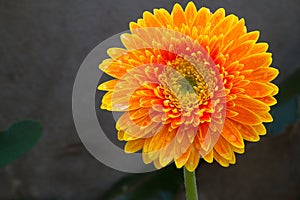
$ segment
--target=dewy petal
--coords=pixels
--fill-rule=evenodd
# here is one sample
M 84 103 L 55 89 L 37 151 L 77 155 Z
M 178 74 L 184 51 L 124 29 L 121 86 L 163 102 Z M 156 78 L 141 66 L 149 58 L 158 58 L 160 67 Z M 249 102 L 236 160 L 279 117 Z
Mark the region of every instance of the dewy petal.
M 262 67 L 264 68 L 259 68 L 251 73 L 249 76 L 249 80 L 256 81 L 266 82 L 270 82 L 271 81 L 277 77 L 279 73 L 278 69 L 277 69 L 270 67 Z
M 257 98 L 257 100 L 258 100 L 268 105 L 268 106 L 272 106 L 276 104 L 277 102 L 277 101 L 274 97 L 270 96 L 265 96 L 267 97 Z
M 243 138 L 248 141 L 255 142 L 259 141 L 259 135 L 253 126 L 249 125 L 243 124 L 236 122 L 232 121 L 234 122 L 232 122 L 234 126 L 239 127 L 242 131 L 240 132 Z
M 256 98 L 260 98 L 265 97 L 271 95 L 274 90 L 271 85 L 267 85 L 269 84 L 259 82 L 251 81 L 248 85 L 244 87 L 245 91 L 245 94 L 250 96 L 251 97 Z
M 200 157 L 200 155 L 198 151 L 192 146 L 191 148 L 191 152 L 188 160 L 185 165 L 185 167 L 186 167 L 188 171 L 192 172 L 195 171 L 195 170 L 197 167 L 199 163 Z
M 240 132 L 241 131 L 239 126 L 238 125 L 237 127 L 235 122 L 228 119 L 226 119 L 224 125 L 223 130 L 221 134 L 230 144 L 238 148 L 244 148 L 244 144 L 242 136 Z
M 269 111 L 270 109 L 270 107 L 264 103 L 263 103 L 260 101 L 253 98 L 241 95 L 238 95 L 236 99 L 234 101 L 235 103 L 244 107 L 256 113 L 265 113 Z
M 217 142 L 214 147 L 215 151 L 219 153 L 218 154 L 228 160 L 231 160 L 232 158 L 232 150 L 228 142 L 224 139 L 222 138 L 224 137 L 219 137 L 218 141 Z
M 254 69 L 262 67 L 269 67 L 272 62 L 272 54 L 270 53 L 257 53 L 259 54 L 254 54 L 249 56 L 245 58 L 242 58 L 240 61 L 241 64 L 244 64 L 244 69 Z
M 235 112 L 239 113 L 238 115 L 230 118 L 231 119 L 238 122 L 245 124 L 256 125 L 262 123 L 261 119 L 260 118 L 257 114 L 250 110 L 246 108 L 239 105 L 234 106 L 236 107 L 229 108 Z

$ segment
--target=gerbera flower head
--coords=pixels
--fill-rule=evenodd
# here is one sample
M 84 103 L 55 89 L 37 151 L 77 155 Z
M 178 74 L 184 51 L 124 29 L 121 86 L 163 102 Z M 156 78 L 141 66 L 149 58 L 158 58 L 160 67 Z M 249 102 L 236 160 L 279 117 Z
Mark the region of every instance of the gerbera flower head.
M 272 61 L 271 54 L 267 52 L 268 47 L 267 43 L 258 43 L 259 31 L 247 32 L 243 19 L 239 19 L 234 15 L 225 16 L 225 12 L 222 8 L 213 13 L 206 8 L 197 9 L 191 1 L 184 9 L 176 3 L 170 15 L 165 9 L 154 9 L 154 13 L 144 12 L 142 19 L 130 23 L 130 33 L 124 34 L 120 37 L 125 48 L 108 48 L 109 59 L 104 60 L 98 67 L 114 79 L 101 84 L 97 89 L 107 91 L 102 100 L 101 108 L 111 111 L 124 112 L 116 124 L 119 140 L 126 140 L 125 152 L 132 153 L 142 150 L 144 163 L 153 163 L 158 169 L 174 161 L 178 169 L 184 166 L 190 171 L 194 171 L 198 165 L 200 158 L 210 163 L 216 160 L 221 166 L 228 166 L 235 163 L 235 153 L 244 153 L 244 140 L 255 142 L 259 140 L 260 135 L 267 134 L 263 122 L 271 122 L 270 107 L 275 104 L 276 100 L 273 96 L 278 93 L 278 87 L 270 82 L 278 75 L 278 70 L 269 66 Z

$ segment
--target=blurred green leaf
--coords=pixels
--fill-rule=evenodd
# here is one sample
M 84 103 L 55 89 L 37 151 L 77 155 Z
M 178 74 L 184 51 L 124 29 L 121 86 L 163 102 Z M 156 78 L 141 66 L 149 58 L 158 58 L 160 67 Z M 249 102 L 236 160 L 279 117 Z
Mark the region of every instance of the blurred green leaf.
M 275 135 L 281 133 L 287 126 L 296 122 L 300 117 L 299 113 L 300 107 L 300 68 L 294 72 L 290 77 L 286 78 L 283 82 L 279 84 L 279 89 L 280 87 L 279 93 L 276 98 L 277 100 L 278 98 L 278 103 L 272 108 L 271 113 L 274 119 L 273 123 L 269 124 L 268 125 L 268 130 L 270 134 Z
M 108 191 L 104 195 L 101 199 L 108 200 L 168 200 L 173 199 L 180 186 L 183 182 L 182 170 L 177 169 L 174 165 L 171 165 L 158 171 L 141 174 L 133 174 L 126 177 L 121 180 L 117 183 Z
M 0 134 L 0 167 L 2 167 L 16 159 L 31 149 L 34 144 L 36 144 L 41 135 L 42 129 L 40 123 L 36 121 L 32 120 L 25 120 L 16 123 L 12 125 L 5 131 L 1 131 Z

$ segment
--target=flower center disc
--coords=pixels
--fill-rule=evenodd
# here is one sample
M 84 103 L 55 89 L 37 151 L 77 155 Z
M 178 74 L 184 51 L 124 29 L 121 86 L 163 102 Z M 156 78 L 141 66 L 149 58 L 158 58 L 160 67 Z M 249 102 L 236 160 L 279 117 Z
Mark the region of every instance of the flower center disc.
M 167 66 L 159 77 L 159 79 L 163 85 L 166 92 L 170 96 L 170 100 L 178 107 L 184 110 L 189 110 L 192 108 L 197 108 L 201 104 L 205 103 L 210 98 L 210 94 L 209 90 L 208 85 L 205 81 L 201 73 L 195 66 L 195 65 L 183 58 L 183 57 L 178 56 L 175 60 L 167 62 Z

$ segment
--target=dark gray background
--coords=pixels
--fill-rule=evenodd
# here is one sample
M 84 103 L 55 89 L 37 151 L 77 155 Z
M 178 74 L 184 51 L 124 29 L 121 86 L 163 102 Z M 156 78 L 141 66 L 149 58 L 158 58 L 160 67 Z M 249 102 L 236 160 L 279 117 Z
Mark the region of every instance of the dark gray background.
M 117 180 L 126 174 L 108 168 L 91 157 L 81 144 L 75 130 L 72 118 L 71 101 L 73 82 L 80 65 L 87 54 L 100 42 L 113 35 L 128 29 L 129 21 L 136 20 L 141 16 L 144 10 L 151 10 L 158 7 L 164 7 L 170 11 L 175 1 L 151 0 L 113 0 L 107 1 L 99 0 L 95 1 L 77 0 L 0 0 L 0 88 L 1 92 L 0 115 L 0 126 L 2 130 L 14 121 L 29 118 L 39 119 L 43 123 L 44 130 L 42 138 L 32 151 L 3 169 L 0 169 L 0 199 L 17 198 L 21 197 L 43 199 L 47 198 L 70 199 L 97 199 Z M 238 157 L 236 165 L 226 169 L 220 167 L 216 164 L 211 165 L 205 164 L 198 169 L 200 193 L 203 199 L 300 199 L 300 171 L 298 167 L 300 163 L 298 126 L 296 126 L 292 135 L 272 137 L 265 136 L 261 143 L 250 145 L 245 155 Z M 299 56 L 300 52 L 300 0 L 202 0 L 194 2 L 198 8 L 204 5 L 213 11 L 220 7 L 224 7 L 228 13 L 233 13 L 245 18 L 249 30 L 261 30 L 260 41 L 268 41 L 274 60 L 273 65 L 279 68 L 281 73 L 276 82 L 280 81 L 300 66 Z M 183 198 L 182 191 L 177 195 L 178 199 Z M 188 1 L 179 1 L 183 6 Z

